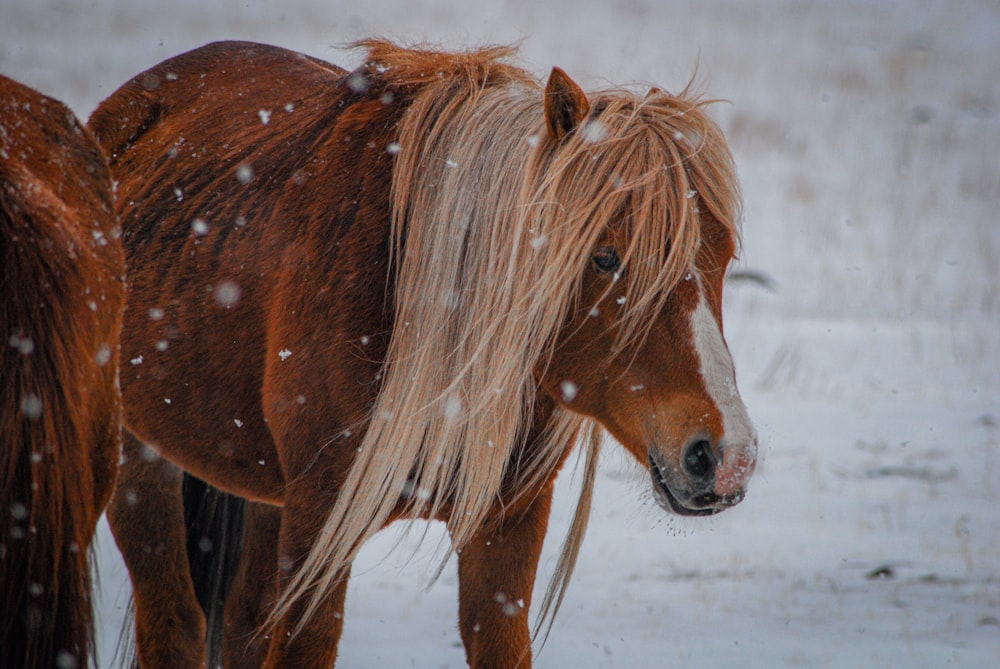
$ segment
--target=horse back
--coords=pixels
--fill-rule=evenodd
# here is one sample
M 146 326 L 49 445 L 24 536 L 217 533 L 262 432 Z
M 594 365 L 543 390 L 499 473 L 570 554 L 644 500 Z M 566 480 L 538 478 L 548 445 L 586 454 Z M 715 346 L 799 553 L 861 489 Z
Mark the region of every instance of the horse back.
M 378 359 L 379 332 L 384 332 L 392 154 L 387 150 L 405 106 L 367 78 L 362 81 L 331 65 L 281 48 L 241 42 L 215 43 L 161 63 L 131 80 L 98 107 L 88 123 L 110 157 L 130 270 L 129 303 L 122 344 L 124 364 L 121 377 L 127 428 L 189 471 L 229 491 L 254 499 L 280 503 L 283 477 L 273 436 L 283 428 L 264 411 L 307 410 L 316 397 L 341 397 L 344 377 L 370 385 L 378 367 L 345 344 L 372 335 L 372 359 Z

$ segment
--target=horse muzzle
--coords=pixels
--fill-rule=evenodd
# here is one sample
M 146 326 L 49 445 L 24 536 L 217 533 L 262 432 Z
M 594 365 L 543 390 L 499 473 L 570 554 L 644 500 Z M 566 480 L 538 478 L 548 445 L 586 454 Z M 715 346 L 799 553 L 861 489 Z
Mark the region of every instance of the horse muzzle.
M 682 449 L 679 458 L 668 458 L 664 450 L 654 447 L 650 451 L 648 459 L 654 494 L 658 503 L 666 510 L 685 516 L 704 516 L 717 514 L 739 503 L 744 498 L 748 481 L 755 467 L 757 446 L 756 437 L 746 446 L 729 447 L 722 443 L 714 445 L 707 438 L 696 438 Z

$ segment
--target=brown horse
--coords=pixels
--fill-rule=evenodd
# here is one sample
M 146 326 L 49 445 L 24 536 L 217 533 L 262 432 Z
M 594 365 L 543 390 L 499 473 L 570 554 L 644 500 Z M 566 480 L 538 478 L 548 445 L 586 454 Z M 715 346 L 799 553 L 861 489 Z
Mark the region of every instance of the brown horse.
M 164 62 L 131 80 L 99 107 L 89 124 L 111 157 L 131 274 L 123 344 L 126 454 L 109 518 L 134 582 L 140 662 L 147 667 L 194 667 L 203 664 L 205 622 L 186 569 L 181 470 L 231 493 L 280 509 L 280 521 L 262 505 L 250 515 L 249 553 L 240 582 L 265 579 L 256 599 L 244 588 L 233 596 L 250 608 L 233 612 L 234 629 L 267 619 L 262 642 L 227 661 L 272 667 L 327 667 L 334 663 L 350 563 L 361 543 L 396 518 L 431 518 L 445 521 L 458 559 L 460 629 L 470 666 L 531 666 L 528 611 L 557 471 L 578 439 L 595 425 L 606 429 L 651 472 L 653 490 L 664 507 L 681 514 L 713 514 L 740 502 L 755 462 L 756 437 L 735 387 L 733 367 L 721 331 L 721 287 L 737 243 L 738 195 L 729 149 L 701 103 L 691 95 L 611 90 L 587 95 L 558 68 L 544 85 L 505 61 L 512 50 L 496 48 L 458 54 L 406 49 L 373 39 L 364 65 L 351 73 L 285 49 L 246 43 L 216 43 Z M 547 602 L 556 607 L 586 525 L 589 480 Z M 590 439 L 591 475 L 599 439 Z M 272 609 L 267 592 L 282 593 Z
M 124 301 L 124 255 L 113 213 L 110 173 L 98 145 L 64 105 L 0 75 L 0 419 L 0 507 L 3 517 L 0 545 L 0 657 L 4 666 L 24 668 L 77 667 L 91 663 L 94 651 L 89 548 L 99 518 L 113 490 L 119 456 L 121 407 L 118 385 L 118 345 Z

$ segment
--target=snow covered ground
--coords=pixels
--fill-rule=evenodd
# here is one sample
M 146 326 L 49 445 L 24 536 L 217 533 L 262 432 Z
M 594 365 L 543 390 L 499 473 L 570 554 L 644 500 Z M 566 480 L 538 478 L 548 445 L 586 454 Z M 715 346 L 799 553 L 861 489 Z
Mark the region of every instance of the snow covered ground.
M 590 89 L 607 83 L 654 82 L 678 90 L 695 72 L 708 96 L 727 99 L 714 109 L 735 151 L 745 193 L 745 240 L 740 268 L 765 272 L 774 282 L 771 290 L 749 282 L 729 285 L 725 323 L 744 395 L 765 444 L 763 462 L 746 502 L 716 519 L 667 518 L 652 501 L 645 474 L 609 444 L 598 483 L 594 515 L 568 598 L 536 665 L 550 668 L 759 667 L 1000 667 L 1000 187 L 1000 5 L 994 0 L 891 1 L 658 2 L 654 0 L 511 2 L 373 0 L 286 2 L 0 0 L 0 71 L 65 101 L 83 117 L 131 75 L 165 58 L 220 37 L 253 39 L 295 48 L 346 65 L 357 61 L 335 45 L 373 34 L 459 46 L 522 40 L 522 60 L 542 77 L 556 63 Z M 385 533 L 364 552 L 350 591 L 340 667 L 464 667 L 456 626 L 456 578 L 450 570 L 428 591 L 431 551 L 386 553 L 395 538 Z M 102 667 L 109 666 L 129 587 L 106 527 L 100 538 Z M 539 582 L 550 572 L 573 499 L 572 471 L 566 469 Z

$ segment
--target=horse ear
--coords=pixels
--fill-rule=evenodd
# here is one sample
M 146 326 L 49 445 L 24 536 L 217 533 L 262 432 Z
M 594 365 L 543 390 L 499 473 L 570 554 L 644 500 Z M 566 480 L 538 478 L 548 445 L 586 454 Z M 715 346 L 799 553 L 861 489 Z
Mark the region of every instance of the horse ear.
M 590 105 L 584 92 L 565 72 L 558 67 L 554 67 L 546 85 L 544 97 L 544 106 L 546 121 L 550 135 L 554 140 L 559 141 L 583 122 L 590 110 Z

